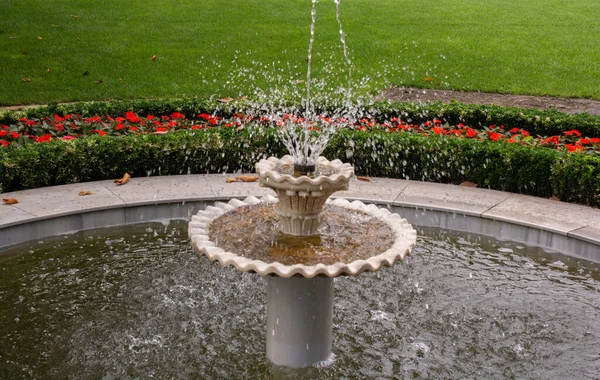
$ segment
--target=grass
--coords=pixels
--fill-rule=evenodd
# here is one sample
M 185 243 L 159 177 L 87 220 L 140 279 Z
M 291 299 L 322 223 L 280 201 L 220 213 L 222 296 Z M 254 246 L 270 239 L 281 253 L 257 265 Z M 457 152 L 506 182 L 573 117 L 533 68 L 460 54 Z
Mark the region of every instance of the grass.
M 303 91 L 310 19 L 310 0 L 201 0 L 178 0 L 167 2 L 156 0 L 103 1 L 73 0 L 2 0 L 0 8 L 0 105 L 115 99 L 152 98 L 183 96 L 237 96 L 252 93 L 255 87 L 280 87 L 299 94 Z M 354 64 L 354 79 L 370 76 L 363 90 L 372 91 L 391 84 L 396 85 L 577 97 L 600 98 L 600 51 L 597 47 L 597 37 L 600 33 L 600 2 L 593 0 L 545 0 L 420 0 L 342 0 L 342 18 Z M 344 82 L 343 75 L 331 75 L 328 71 L 344 71 L 333 2 L 322 0 L 318 5 L 315 70 L 317 78 L 335 77 L 333 87 Z M 322 63 L 334 61 L 333 67 Z

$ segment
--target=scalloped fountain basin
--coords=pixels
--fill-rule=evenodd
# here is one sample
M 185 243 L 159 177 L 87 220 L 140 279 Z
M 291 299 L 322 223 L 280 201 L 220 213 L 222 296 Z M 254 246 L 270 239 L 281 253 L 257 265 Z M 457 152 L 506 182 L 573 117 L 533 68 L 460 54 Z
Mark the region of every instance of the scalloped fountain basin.
M 350 202 L 341 198 L 326 202 L 331 206 L 324 214 L 326 222 L 321 229 L 322 235 L 303 237 L 286 236 L 278 231 L 275 210 L 276 197 L 266 196 L 261 199 L 249 197 L 242 201 L 233 198 L 228 204 L 219 202 L 192 217 L 188 233 L 193 245 L 212 261 L 218 260 L 223 266 L 232 266 L 243 272 L 255 272 L 263 276 L 270 275 L 286 278 L 299 275 L 310 279 L 318 275 L 332 277 L 343 274 L 357 275 L 365 271 L 377 271 L 383 266 L 390 266 L 409 253 L 416 241 L 416 232 L 405 219 L 373 204 L 368 205 L 358 201 Z M 364 232 L 371 232 L 374 236 L 366 237 Z M 361 235 L 351 237 L 354 232 Z M 342 232 L 345 227 L 351 231 Z M 356 249 L 353 253 L 344 252 Z

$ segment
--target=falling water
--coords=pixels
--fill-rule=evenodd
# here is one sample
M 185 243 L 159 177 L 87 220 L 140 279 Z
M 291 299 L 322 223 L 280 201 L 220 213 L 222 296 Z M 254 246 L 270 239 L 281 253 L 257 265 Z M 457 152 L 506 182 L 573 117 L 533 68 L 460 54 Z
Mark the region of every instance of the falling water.
M 347 77 L 347 87 L 345 99 L 345 106 L 350 108 L 351 96 L 351 87 L 352 63 L 349 57 L 346 40 L 345 39 L 346 36 L 343 30 L 340 15 L 340 6 L 341 0 L 333 0 L 336 5 L 336 19 L 339 26 L 340 40 L 342 45 L 345 62 Z
M 311 110 L 312 106 L 311 101 L 311 73 L 312 53 L 315 36 L 316 12 L 316 6 L 319 0 L 312 0 L 311 16 L 310 37 L 308 50 L 307 63 L 306 89 L 306 104 L 305 108 L 306 112 L 306 119 L 309 120 L 311 115 Z

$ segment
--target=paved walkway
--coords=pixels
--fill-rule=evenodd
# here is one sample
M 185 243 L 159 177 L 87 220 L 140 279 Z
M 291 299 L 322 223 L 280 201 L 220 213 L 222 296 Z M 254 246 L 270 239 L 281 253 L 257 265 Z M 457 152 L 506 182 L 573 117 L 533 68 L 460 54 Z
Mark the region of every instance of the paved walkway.
M 491 190 L 433 183 L 382 178 L 372 178 L 370 182 L 352 180 L 349 191 L 337 193 L 333 196 L 364 200 L 393 207 L 402 214 L 403 210 L 422 210 L 429 210 L 432 214 L 469 217 L 523 227 L 518 234 L 530 235 L 534 230 L 588 243 L 597 251 L 600 259 L 600 210 L 578 205 L 534 197 Z M 272 190 L 259 187 L 258 183 L 226 182 L 227 175 L 192 175 L 133 178 L 126 184 L 120 186 L 110 181 L 91 182 L 35 189 L 1 194 L 1 198 L 16 198 L 19 203 L 12 205 L 0 205 L 0 246 L 16 243 L 8 236 L 18 227 L 33 225 L 40 222 L 51 223 L 59 217 L 66 217 L 84 214 L 97 215 L 113 210 L 142 207 L 148 210 L 154 207 L 177 204 L 183 205 L 187 202 L 209 202 L 237 197 L 241 198 L 251 195 L 273 194 Z M 505 231 L 499 231 L 498 237 L 512 240 L 516 232 L 503 227 Z M 44 232 L 29 232 L 31 239 L 35 239 Z M 80 196 L 81 191 L 90 191 L 92 195 Z M 547 239 L 541 235 L 536 241 Z M 445 225 L 453 224 L 450 219 Z M 522 239 L 531 240 L 526 236 Z

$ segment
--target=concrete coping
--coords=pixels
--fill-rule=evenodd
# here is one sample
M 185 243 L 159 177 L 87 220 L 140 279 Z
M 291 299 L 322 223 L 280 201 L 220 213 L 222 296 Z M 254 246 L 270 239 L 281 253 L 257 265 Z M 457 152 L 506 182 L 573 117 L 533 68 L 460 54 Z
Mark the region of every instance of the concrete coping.
M 541 198 L 492 190 L 426 182 L 384 178 L 370 178 L 368 182 L 351 179 L 350 190 L 336 193 L 332 196 L 382 205 L 399 214 L 415 226 L 434 227 L 484 235 L 531 245 L 600 263 L 600 209 Z M 216 201 L 273 194 L 271 189 L 259 187 L 258 182 L 226 182 L 233 174 L 215 174 L 211 175 L 190 175 L 132 178 L 124 185 L 117 185 L 112 181 L 89 182 L 4 193 L 1 198 L 16 198 L 18 203 L 11 205 L 0 204 L 0 248 L 32 240 L 88 229 L 170 219 L 189 219 L 200 210 Z M 90 195 L 78 195 L 82 192 L 90 192 Z

